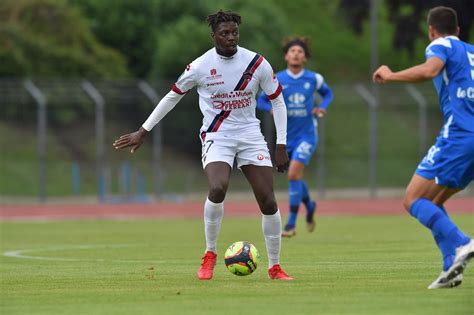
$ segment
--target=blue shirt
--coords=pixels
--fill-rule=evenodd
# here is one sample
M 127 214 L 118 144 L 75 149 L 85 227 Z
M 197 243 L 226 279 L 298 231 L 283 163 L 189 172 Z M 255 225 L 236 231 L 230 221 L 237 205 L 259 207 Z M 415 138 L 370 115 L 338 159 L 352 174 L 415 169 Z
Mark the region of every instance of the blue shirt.
M 426 59 L 434 57 L 441 59 L 444 63 L 444 68 L 433 80 L 435 88 L 438 94 L 441 109 L 445 122 L 445 126 L 442 133 L 444 138 L 448 138 L 450 134 L 454 136 L 467 133 L 474 134 L 474 46 L 459 40 L 456 36 L 447 36 L 449 37 L 439 38 L 431 42 L 427 47 L 425 51 Z
M 288 70 L 284 70 L 277 73 L 277 77 L 283 89 L 283 95 L 287 109 L 287 146 L 289 149 L 298 141 L 303 138 L 310 139 L 314 139 L 316 132 L 312 111 L 314 107 L 314 100 L 315 92 L 318 92 L 322 97 L 322 101 L 318 106 L 326 110 L 333 99 L 333 94 L 331 88 L 324 82 L 324 78 L 320 74 L 304 69 L 298 74 L 294 75 Z M 262 92 L 257 100 L 257 108 L 266 111 L 270 111 L 272 107 L 267 96 Z

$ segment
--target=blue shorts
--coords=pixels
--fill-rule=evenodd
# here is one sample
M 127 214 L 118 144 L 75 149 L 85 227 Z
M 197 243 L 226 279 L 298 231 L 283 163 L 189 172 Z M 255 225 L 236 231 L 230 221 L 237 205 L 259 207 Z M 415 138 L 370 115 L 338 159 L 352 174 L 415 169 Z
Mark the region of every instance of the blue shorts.
M 310 138 L 303 138 L 295 142 L 289 147 L 288 151 L 288 155 L 291 160 L 295 160 L 300 162 L 304 164 L 304 165 L 308 165 L 310 161 L 312 156 L 316 150 L 318 142 L 318 137 L 312 137 Z
M 436 143 L 429 150 L 427 154 L 418 166 L 416 170 L 416 174 L 430 180 L 434 179 L 436 184 L 452 188 L 463 189 L 474 179 L 474 135 L 470 135 L 459 137 L 454 137 L 446 138 L 441 135 L 437 139 Z

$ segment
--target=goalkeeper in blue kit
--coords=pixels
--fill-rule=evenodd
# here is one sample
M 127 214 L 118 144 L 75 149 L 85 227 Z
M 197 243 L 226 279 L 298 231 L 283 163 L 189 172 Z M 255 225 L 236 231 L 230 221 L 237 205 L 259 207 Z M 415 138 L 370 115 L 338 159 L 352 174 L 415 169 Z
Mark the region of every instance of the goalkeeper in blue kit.
M 291 237 L 296 234 L 296 227 L 297 215 L 301 202 L 306 206 L 306 219 L 308 231 L 312 232 L 315 228 L 316 223 L 314 217 L 316 209 L 316 202 L 310 197 L 307 183 L 303 180 L 305 167 L 309 164 L 310 160 L 316 149 L 318 143 L 317 126 L 318 122 L 316 116 L 321 119 L 326 113 L 327 109 L 333 98 L 333 92 L 325 82 L 323 76 L 318 73 L 305 69 L 305 63 L 310 56 L 307 38 L 294 38 L 286 41 L 283 48 L 287 69 L 280 71 L 276 75 L 283 88 L 283 94 L 287 108 L 287 150 L 290 161 L 288 173 L 289 187 L 289 215 L 282 236 Z M 265 94 L 261 93 L 257 101 L 257 109 L 271 112 L 272 108 L 269 99 Z M 322 97 L 321 103 L 315 108 L 315 92 Z

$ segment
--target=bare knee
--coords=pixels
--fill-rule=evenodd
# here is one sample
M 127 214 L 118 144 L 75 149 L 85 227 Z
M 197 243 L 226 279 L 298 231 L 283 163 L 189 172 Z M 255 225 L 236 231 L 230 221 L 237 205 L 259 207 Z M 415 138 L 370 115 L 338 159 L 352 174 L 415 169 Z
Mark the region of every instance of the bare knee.
M 404 209 L 408 212 L 410 212 L 410 209 L 412 204 L 415 200 L 412 194 L 409 193 L 409 191 L 407 191 L 404 197 L 403 202 Z
M 278 209 L 276 201 L 273 193 L 269 193 L 259 198 L 258 199 L 258 203 L 262 214 L 267 215 L 272 215 L 276 213 Z
M 288 180 L 292 181 L 301 180 L 303 177 L 304 171 L 303 173 L 304 168 L 302 167 L 296 167 L 292 165 L 288 171 Z
M 302 176 L 299 174 L 295 172 L 289 172 L 288 175 L 288 180 L 293 181 L 301 180 Z
M 227 187 L 226 185 L 222 184 L 213 184 L 209 186 L 208 198 L 209 200 L 215 203 L 220 203 L 224 201 L 226 195 Z

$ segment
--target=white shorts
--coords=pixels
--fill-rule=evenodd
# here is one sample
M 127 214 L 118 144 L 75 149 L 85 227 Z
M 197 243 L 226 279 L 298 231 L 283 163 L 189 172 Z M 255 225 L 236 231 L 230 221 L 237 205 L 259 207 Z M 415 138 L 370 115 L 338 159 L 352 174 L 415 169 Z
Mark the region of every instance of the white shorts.
M 202 145 L 202 164 L 204 169 L 209 163 L 216 162 L 224 162 L 233 167 L 235 158 L 237 161 L 237 167 L 240 168 L 245 165 L 252 165 L 272 167 L 271 159 L 267 144 L 259 129 L 258 132 L 243 135 L 239 134 L 232 134 L 219 132 L 207 133 L 204 140 L 201 139 Z

